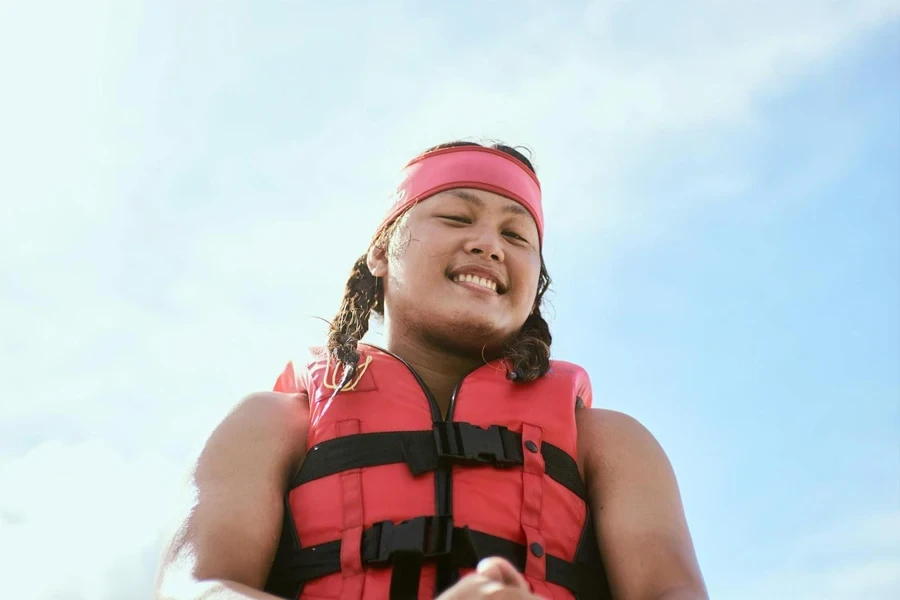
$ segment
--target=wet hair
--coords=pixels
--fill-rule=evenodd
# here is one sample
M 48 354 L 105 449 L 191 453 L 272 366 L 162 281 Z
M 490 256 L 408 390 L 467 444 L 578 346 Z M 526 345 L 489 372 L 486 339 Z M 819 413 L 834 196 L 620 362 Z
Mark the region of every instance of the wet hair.
M 333 357 L 344 365 L 344 376 L 338 390 L 354 378 L 359 359 L 358 344 L 369 328 L 369 319 L 372 313 L 383 315 L 384 307 L 383 285 L 370 271 L 367 264 L 367 255 L 363 254 L 354 264 L 347 282 L 340 309 L 330 325 L 328 337 L 327 348 Z M 515 337 L 504 347 L 502 356 L 512 365 L 506 377 L 518 383 L 531 382 L 546 374 L 550 366 L 550 348 L 552 340 L 548 325 L 542 316 L 540 310 L 543 297 L 551 281 L 542 257 L 534 308 Z M 405 221 L 402 215 L 380 232 L 372 244 L 388 249 L 390 238 Z M 535 173 L 534 167 L 530 160 L 515 148 L 496 142 L 489 147 L 512 155 Z M 426 152 L 449 147 L 470 146 L 481 146 L 475 142 L 455 141 L 429 148 Z

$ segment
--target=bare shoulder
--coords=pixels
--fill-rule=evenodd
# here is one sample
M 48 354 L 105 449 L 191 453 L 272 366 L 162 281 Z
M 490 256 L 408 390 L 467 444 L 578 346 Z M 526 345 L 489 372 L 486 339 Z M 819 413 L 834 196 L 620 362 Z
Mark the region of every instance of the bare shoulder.
M 634 430 L 646 430 L 642 424 L 634 418 L 624 413 L 608 409 L 592 408 L 587 408 L 576 411 L 576 418 L 580 434 L 583 427 L 587 431 L 607 430 L 608 434 L 621 430 L 627 431 Z
M 585 450 L 594 453 L 599 452 L 603 449 L 610 451 L 625 450 L 631 450 L 642 447 L 657 448 L 661 450 L 657 441 L 648 429 L 636 419 L 624 413 L 612 410 L 591 408 L 576 410 L 576 423 L 579 440 L 579 448 L 583 445 Z
M 280 434 L 291 436 L 306 429 L 310 410 L 306 393 L 257 392 L 249 395 L 240 400 L 221 423 L 220 427 L 232 427 L 240 429 L 247 433 Z
M 290 394 L 275 392 L 259 392 L 247 396 L 237 403 L 214 431 L 207 442 L 207 450 L 227 446 L 237 449 L 248 458 L 254 454 L 282 463 L 286 469 L 304 457 L 308 431 L 309 413 L 308 399 L 305 393 Z
M 627 472 L 640 464 L 642 468 L 654 467 L 666 470 L 670 468 L 668 459 L 662 447 L 649 430 L 635 418 L 618 411 L 591 408 L 576 411 L 576 422 L 578 438 L 578 460 L 585 470 L 585 474 L 603 472 L 607 474 Z

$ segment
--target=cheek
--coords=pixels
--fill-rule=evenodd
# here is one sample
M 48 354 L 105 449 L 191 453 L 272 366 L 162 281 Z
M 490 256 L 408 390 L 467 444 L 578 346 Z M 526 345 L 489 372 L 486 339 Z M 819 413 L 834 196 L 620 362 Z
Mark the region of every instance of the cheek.
M 433 287 L 433 276 L 429 258 L 425 253 L 424 248 L 414 241 L 395 256 L 390 259 L 388 269 L 395 289 L 405 295 L 420 295 L 429 289 Z
M 540 260 L 523 260 L 520 269 L 521 277 L 518 291 L 520 296 L 519 300 L 523 305 L 527 304 L 530 313 L 536 296 L 540 274 Z

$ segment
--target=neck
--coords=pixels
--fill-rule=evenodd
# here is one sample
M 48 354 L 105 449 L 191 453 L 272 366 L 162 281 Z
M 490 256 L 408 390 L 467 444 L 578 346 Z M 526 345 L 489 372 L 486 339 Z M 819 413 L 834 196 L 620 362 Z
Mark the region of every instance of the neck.
M 442 415 L 446 418 L 447 413 L 454 389 L 462 377 L 486 361 L 479 357 L 465 356 L 432 346 L 422 341 L 400 336 L 387 336 L 386 349 L 402 358 L 416 371 L 433 395 Z

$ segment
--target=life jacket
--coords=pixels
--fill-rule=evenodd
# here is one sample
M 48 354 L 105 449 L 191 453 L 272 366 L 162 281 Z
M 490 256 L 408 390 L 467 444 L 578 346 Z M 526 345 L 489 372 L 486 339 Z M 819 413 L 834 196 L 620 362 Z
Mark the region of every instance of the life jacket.
M 408 599 L 435 597 L 489 556 L 504 556 L 522 573 L 534 592 L 548 599 L 610 597 L 584 487 L 576 462 L 575 398 L 590 406 L 591 392 L 587 372 L 573 364 L 554 360 L 548 374 L 525 385 L 508 380 L 505 361 L 499 360 L 481 366 L 458 380 L 445 420 L 426 385 L 406 362 L 384 350 L 361 344 L 357 373 L 344 383 L 342 366 L 322 352 L 302 370 L 289 363 L 275 385 L 275 391 L 308 393 L 310 412 L 307 454 L 285 497 L 283 531 L 265 591 L 285 598 Z

